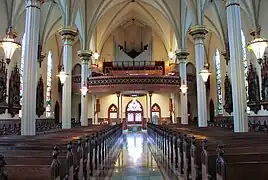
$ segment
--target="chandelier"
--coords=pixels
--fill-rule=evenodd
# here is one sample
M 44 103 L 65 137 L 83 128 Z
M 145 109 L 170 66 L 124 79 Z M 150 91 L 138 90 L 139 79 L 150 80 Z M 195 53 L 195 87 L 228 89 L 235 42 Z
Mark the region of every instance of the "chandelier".
M 188 87 L 184 84 L 183 83 L 180 87 L 181 92 L 184 94 L 186 94 Z
M 209 75 L 211 74 L 208 69 L 208 65 L 206 62 L 204 66 L 200 71 L 199 74 L 202 78 L 204 82 L 207 82 Z
M 84 84 L 81 88 L 80 90 L 83 96 L 85 97 L 88 91 L 88 89 L 86 85 Z
M 100 56 L 97 51 L 93 54 L 94 59 L 97 60 L 99 57 Z
M 64 70 L 64 69 L 63 65 L 60 65 L 59 67 L 60 71 L 58 75 L 56 76 L 59 77 L 61 83 L 63 86 L 65 82 L 67 77 L 68 77 L 68 75 Z
M 260 37 L 260 29 L 256 32 L 252 32 L 251 35 L 255 38 L 249 43 L 248 48 L 249 50 L 253 51 L 253 52 L 255 55 L 257 59 L 260 64 L 262 63 L 262 59 L 266 48 L 268 45 L 267 40 L 263 38 Z
M 0 46 L 2 47 L 4 51 L 7 64 L 9 64 L 11 59 L 13 55 L 16 50 L 17 49 L 21 47 L 21 44 L 17 41 L 15 40 L 17 36 L 15 32 L 13 32 L 11 27 L 9 27 L 6 34 L 6 37 L 1 40 L 0 42 Z

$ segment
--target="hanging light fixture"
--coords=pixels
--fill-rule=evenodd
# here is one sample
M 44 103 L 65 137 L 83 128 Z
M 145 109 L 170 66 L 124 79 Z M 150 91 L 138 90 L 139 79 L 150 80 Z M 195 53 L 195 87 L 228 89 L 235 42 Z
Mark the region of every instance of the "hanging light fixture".
M 62 85 L 64 85 L 65 82 L 67 77 L 68 77 L 68 75 L 63 69 L 62 67 L 62 71 L 61 69 L 60 73 L 56 76 L 59 77 Z
M 100 56 L 97 51 L 93 54 L 94 59 L 97 60 L 99 57 Z
M 174 51 L 173 53 L 171 48 L 170 51 L 168 52 L 168 56 L 171 60 L 174 56 Z
M 3 40 L 0 41 L 0 45 L 3 49 L 4 51 L 7 64 L 9 64 L 13 55 L 16 50 L 17 49 L 21 47 L 21 44 L 15 40 L 17 36 L 15 32 L 13 32 L 11 27 L 9 27 L 7 31 L 6 36 Z
M 206 62 L 204 66 L 200 71 L 199 74 L 202 78 L 204 82 L 207 82 L 208 78 L 211 73 L 209 72 L 208 65 Z
M 186 86 L 184 79 L 180 87 L 180 89 L 183 94 L 186 94 L 188 88 L 187 85 Z
M 180 87 L 181 92 L 184 94 L 186 94 L 188 87 L 184 84 L 183 83 Z
M 88 91 L 88 89 L 86 85 L 84 84 L 81 88 L 80 90 L 83 96 L 85 97 Z
M 257 28 L 259 29 L 255 32 L 250 33 L 253 37 L 254 38 L 250 43 L 248 46 L 248 49 L 253 51 L 257 59 L 260 64 L 262 63 L 262 59 L 266 48 L 268 45 L 267 40 L 263 38 L 260 37 L 260 28 Z

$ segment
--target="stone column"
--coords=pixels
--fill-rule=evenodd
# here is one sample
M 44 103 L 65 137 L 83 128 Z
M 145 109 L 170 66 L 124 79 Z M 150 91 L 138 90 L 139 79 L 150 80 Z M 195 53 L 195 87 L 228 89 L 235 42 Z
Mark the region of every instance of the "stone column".
M 150 91 L 149 92 L 149 106 L 150 110 L 149 108 L 150 117 L 149 115 L 150 119 L 150 123 L 152 123 L 152 93 L 154 92 Z M 160 122 L 160 118 L 159 121 L 157 122 Z
M 146 96 L 146 114 L 147 118 L 146 121 L 147 119 L 146 123 L 149 122 L 149 107 L 148 109 L 149 105 L 148 100 L 149 99 L 147 93 Z
M 92 102 L 91 100 L 92 104 L 92 124 L 96 124 L 95 117 L 95 99 L 96 101 L 95 95 L 92 95 Z
M 123 123 L 123 96 L 121 93 L 121 100 L 120 111 L 121 111 L 120 115 L 120 119 L 121 119 L 120 123 Z
M 117 98 L 117 124 L 121 123 L 120 122 L 119 116 L 120 106 L 120 92 L 116 92 Z
M 199 74 L 200 70 L 204 67 L 205 59 L 205 52 L 204 43 L 205 37 L 208 32 L 208 31 L 205 27 L 201 26 L 194 26 L 190 31 L 190 35 L 193 36 L 195 44 L 195 49 L 196 69 L 196 73 L 197 93 L 198 113 L 198 126 L 201 127 L 207 127 L 207 106 L 206 89 L 205 84 L 202 78 Z
M 74 40 L 77 35 L 78 34 L 76 29 L 72 27 L 65 27 L 59 30 L 59 32 L 62 38 L 63 42 L 63 64 L 64 70 L 68 75 L 62 89 L 62 129 L 70 129 L 71 127 L 71 98 L 72 78 L 72 51 L 72 47 Z
M 22 110 L 21 127 L 21 135 L 36 135 L 36 94 L 37 80 L 36 76 L 37 70 L 37 58 L 38 46 L 40 26 L 40 7 L 43 1 L 39 0 L 25 0 L 26 11 L 25 34 L 25 42 L 24 59 L 23 84 Z
M 178 62 L 177 64 L 179 64 L 181 81 L 181 85 L 184 84 L 187 86 L 187 69 L 186 71 L 187 58 L 189 54 L 186 49 L 181 49 L 177 51 L 176 54 Z M 185 94 L 181 92 L 180 95 L 180 101 L 181 119 L 181 124 L 185 124 L 184 125 L 188 124 L 188 108 L 187 103 L 188 105 L 187 97 L 187 93 L 185 93 Z
M 234 126 L 234 132 L 248 132 L 248 124 L 247 107 L 246 98 L 245 77 L 244 73 L 243 54 L 242 46 L 241 31 L 242 26 L 241 24 L 241 20 L 240 7 L 239 0 L 228 0 L 226 4 L 228 31 L 229 46 L 230 54 L 231 77 L 232 87 L 233 108 Z
M 91 51 L 87 50 L 80 50 L 82 51 L 78 51 L 78 56 L 80 57 L 82 64 L 81 71 L 82 69 L 81 76 L 81 87 L 87 86 L 88 65 L 88 63 L 90 60 L 92 55 Z M 88 126 L 88 95 L 83 96 L 81 92 L 81 115 L 80 120 L 81 122 L 81 126 Z

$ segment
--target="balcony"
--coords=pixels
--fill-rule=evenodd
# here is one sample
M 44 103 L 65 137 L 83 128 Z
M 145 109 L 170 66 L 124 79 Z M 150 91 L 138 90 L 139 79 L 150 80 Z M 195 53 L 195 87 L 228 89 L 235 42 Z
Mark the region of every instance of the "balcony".
M 166 92 L 174 92 L 179 91 L 180 81 L 180 77 L 175 75 L 168 75 L 170 71 L 169 67 L 165 65 L 164 61 L 118 61 L 114 62 L 103 62 L 102 67 L 101 73 L 96 66 L 92 67 L 93 70 L 92 75 L 93 76 L 88 78 L 88 85 L 89 93 L 114 93 L 120 91 L 143 91 Z M 72 78 L 73 86 L 72 84 L 72 89 L 74 93 L 80 93 L 80 86 L 81 78 L 80 74 L 78 75 L 73 75 Z
M 119 91 L 131 91 L 136 90 L 149 91 L 170 92 L 174 92 L 179 90 L 180 82 L 180 77 L 176 76 L 170 76 L 156 75 L 152 76 L 144 75 L 131 75 L 127 76 L 104 76 L 94 77 L 88 78 L 88 86 L 89 92 L 100 93 L 105 93 L 109 92 L 113 93 Z M 73 92 L 79 92 L 81 79 L 81 76 L 74 76 L 72 80 L 73 80 Z

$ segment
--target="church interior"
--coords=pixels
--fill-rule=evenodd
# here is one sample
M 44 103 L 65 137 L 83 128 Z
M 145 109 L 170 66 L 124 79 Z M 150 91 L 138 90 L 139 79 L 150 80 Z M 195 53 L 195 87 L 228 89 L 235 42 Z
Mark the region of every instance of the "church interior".
M 92 179 L 109 180 L 176 180 L 266 180 L 268 175 L 268 140 L 268 54 L 268 25 L 266 25 L 266 15 L 267 0 L 0 0 L 0 49 L 0 180 L 87 180 Z

